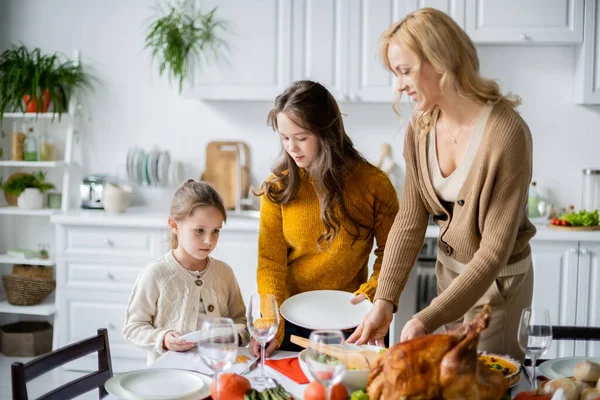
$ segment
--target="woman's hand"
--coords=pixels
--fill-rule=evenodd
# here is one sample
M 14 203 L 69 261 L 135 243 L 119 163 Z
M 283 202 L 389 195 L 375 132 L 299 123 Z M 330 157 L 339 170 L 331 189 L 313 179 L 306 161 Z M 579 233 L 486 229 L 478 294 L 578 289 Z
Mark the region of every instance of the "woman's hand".
M 354 305 L 355 305 L 365 300 L 366 298 L 367 297 L 363 294 L 360 294 L 356 295 L 350 299 L 350 303 Z
M 413 318 L 407 322 L 403 328 L 401 333 L 400 342 L 403 342 L 415 338 L 426 335 L 427 333 L 424 327 L 420 321 L 415 318 Z
M 384 338 L 387 333 L 393 317 L 393 303 L 389 301 L 381 299 L 376 299 L 373 307 L 365 317 L 362 323 L 357 327 L 355 331 L 346 341 L 348 343 L 356 343 L 357 345 L 368 344 L 372 343 L 379 346 L 383 345 Z
M 169 331 L 165 336 L 163 340 L 163 347 L 169 350 L 183 352 L 181 351 L 186 351 L 194 347 L 195 343 L 191 342 L 187 342 L 185 339 L 181 339 L 179 333 L 173 331 Z
M 253 338 L 252 338 L 249 345 L 250 350 L 252 354 L 256 357 L 260 357 L 261 354 L 260 347 L 261 344 Z M 265 350 L 265 358 L 268 358 L 277 347 L 277 344 L 275 340 L 271 340 L 273 341 L 267 343 L 267 346 Z

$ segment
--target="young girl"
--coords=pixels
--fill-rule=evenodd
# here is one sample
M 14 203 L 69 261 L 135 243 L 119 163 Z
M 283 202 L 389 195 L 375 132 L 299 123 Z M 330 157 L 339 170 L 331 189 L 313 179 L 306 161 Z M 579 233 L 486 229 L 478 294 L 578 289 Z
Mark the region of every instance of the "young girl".
M 172 250 L 144 268 L 138 277 L 129 301 L 123 333 L 131 343 L 148 351 L 148 364 L 168 350 L 185 351 L 193 347 L 194 343 L 185 341 L 180 336 L 200 329 L 204 317 L 227 317 L 232 319 L 238 328 L 240 347 L 248 343 L 249 335 L 246 329 L 245 305 L 236 279 L 230 266 L 223 262 L 209 257 L 210 253 L 215 249 L 226 214 L 222 199 L 208 183 L 189 180 L 176 191 L 173 198 L 168 222 L 171 233 Z
M 274 167 L 272 176 L 264 183 L 260 217 L 258 274 L 258 289 L 260 293 L 273 293 L 280 304 L 289 297 L 302 292 L 324 289 L 339 290 L 354 293 L 353 304 L 366 299 L 372 300 L 376 290 L 380 266 L 388 234 L 398 210 L 397 194 L 386 174 L 365 160 L 355 148 L 344 127 L 342 117 L 336 101 L 323 85 L 311 81 L 297 81 L 277 97 L 268 119 L 281 140 L 284 150 L 282 160 Z M 265 351 L 268 355 L 277 347 L 288 350 L 297 349 L 288 341 L 291 334 L 307 337 L 309 332 L 286 322 L 281 324 L 275 339 Z M 375 252 L 376 258 L 371 276 L 368 276 L 368 262 L 375 240 L 377 245 Z M 258 354 L 258 344 L 253 341 L 251 347 L 254 354 Z

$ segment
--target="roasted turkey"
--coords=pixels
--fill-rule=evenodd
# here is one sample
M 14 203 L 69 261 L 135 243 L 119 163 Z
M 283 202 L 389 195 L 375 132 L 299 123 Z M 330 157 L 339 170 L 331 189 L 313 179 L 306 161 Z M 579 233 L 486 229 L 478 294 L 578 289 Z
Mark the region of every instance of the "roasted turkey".
M 501 372 L 492 370 L 478 359 L 477 347 L 480 333 L 488 326 L 491 316 L 491 309 L 487 304 L 480 313 L 468 324 L 442 334 L 433 334 L 396 344 L 381 355 L 370 372 L 367 391 L 370 400 L 425 400 L 434 399 L 457 400 L 500 400 L 510 385 Z

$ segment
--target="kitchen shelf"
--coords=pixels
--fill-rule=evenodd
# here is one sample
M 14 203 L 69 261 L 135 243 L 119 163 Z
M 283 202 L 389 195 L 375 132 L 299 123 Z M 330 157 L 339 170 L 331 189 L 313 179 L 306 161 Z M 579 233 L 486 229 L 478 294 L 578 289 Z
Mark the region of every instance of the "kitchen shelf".
M 61 167 L 67 163 L 64 161 L 15 161 L 9 160 L 11 161 L 0 161 L 0 167 L 7 167 L 30 168 L 50 168 Z
M 40 304 L 31 306 L 18 306 L 10 304 L 5 300 L 0 301 L 0 313 L 6 313 L 28 315 L 48 316 L 56 314 L 56 307 L 54 303 L 54 296 L 50 296 L 50 298 L 45 300 Z
M 47 209 L 49 208 L 41 209 L 22 209 L 17 207 L 9 206 L 0 206 L 0 214 L 7 215 L 35 216 L 49 216 L 60 213 L 62 211 L 59 209 Z
M 21 118 L 40 119 L 53 119 L 58 120 L 59 118 L 58 114 L 50 113 L 23 113 L 17 112 L 15 113 L 4 113 L 3 116 L 4 119 L 13 118 L 17 118 L 17 119 Z M 66 112 L 63 112 L 60 119 L 71 116 Z
M 25 259 L 8 256 L 7 254 L 0 254 L 0 264 L 13 264 L 32 265 L 55 266 L 56 262 L 52 259 L 47 259 L 33 258 Z

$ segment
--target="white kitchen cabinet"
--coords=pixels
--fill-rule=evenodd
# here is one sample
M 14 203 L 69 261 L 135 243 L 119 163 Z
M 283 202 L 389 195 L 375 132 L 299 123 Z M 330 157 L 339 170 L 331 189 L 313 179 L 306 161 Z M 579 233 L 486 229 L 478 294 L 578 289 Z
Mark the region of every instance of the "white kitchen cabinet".
M 583 39 L 584 11 L 584 0 L 465 0 L 466 17 L 465 22 L 465 30 L 476 44 L 513 44 L 517 43 L 546 44 L 580 44 Z
M 594 242 L 580 242 L 579 247 L 579 255 L 578 272 L 576 326 L 587 326 L 600 327 L 600 243 Z M 600 357 L 600 342 L 596 341 L 577 341 L 575 345 L 575 356 L 581 356 Z
M 290 0 L 203 0 L 197 4 L 203 12 L 218 6 L 215 17 L 226 22 L 226 28 L 222 36 L 229 46 L 218 61 L 199 66 L 185 85 L 185 97 L 209 100 L 264 100 L 271 101 L 287 87 L 291 80 L 291 53 L 292 8 Z
M 576 324 L 578 271 L 578 241 L 533 241 L 531 245 L 534 270 L 534 292 L 532 306 L 549 309 L 552 325 L 566 325 L 571 326 Z M 552 343 L 551 347 L 547 353 L 542 358 L 552 358 L 573 356 L 575 349 L 575 341 L 557 341 Z
M 600 104 L 600 65 L 599 61 L 600 53 L 600 41 L 598 29 L 600 25 L 600 4 L 598 0 L 585 0 L 585 20 L 583 38 L 583 43 L 576 47 L 575 62 L 575 78 L 574 101 L 579 104 Z

